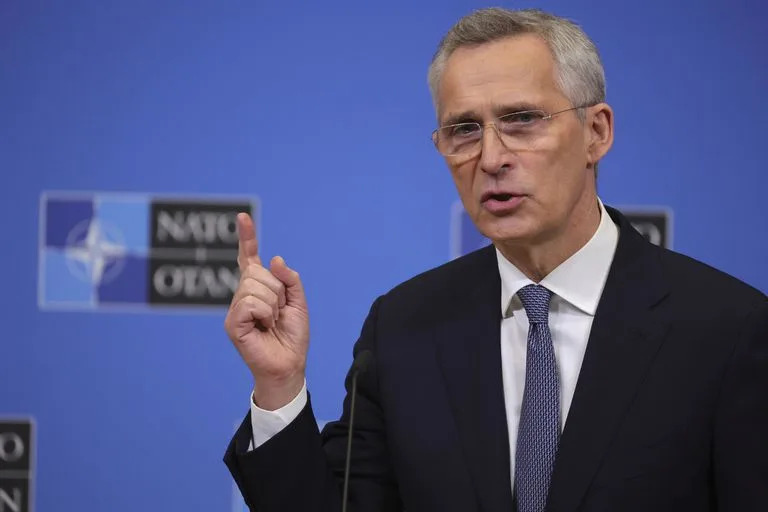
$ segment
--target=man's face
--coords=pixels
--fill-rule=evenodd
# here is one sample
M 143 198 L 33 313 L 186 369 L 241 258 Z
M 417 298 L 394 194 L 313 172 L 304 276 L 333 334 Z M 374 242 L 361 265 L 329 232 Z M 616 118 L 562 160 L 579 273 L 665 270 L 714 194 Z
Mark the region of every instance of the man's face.
M 558 236 L 579 220 L 571 213 L 584 210 L 578 207 L 595 201 L 594 171 L 586 166 L 591 158 L 588 149 L 590 141 L 589 119 L 585 124 L 578 119 L 576 111 L 562 113 L 542 122 L 544 128 L 529 146 L 510 149 L 505 147 L 493 127 L 487 124 L 483 134 L 481 152 L 473 158 L 446 157 L 464 207 L 479 230 L 493 241 L 516 244 L 542 243 Z M 483 124 L 495 122 L 497 117 L 511 112 L 534 109 L 552 113 L 573 107 L 556 84 L 555 64 L 547 44 L 538 36 L 526 34 L 456 51 L 447 60 L 438 90 L 438 116 L 440 125 L 471 121 Z

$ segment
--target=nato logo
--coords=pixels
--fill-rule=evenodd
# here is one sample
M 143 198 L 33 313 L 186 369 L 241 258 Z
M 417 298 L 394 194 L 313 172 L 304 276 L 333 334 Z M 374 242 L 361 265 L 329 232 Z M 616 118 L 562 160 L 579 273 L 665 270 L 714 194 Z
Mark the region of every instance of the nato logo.
M 672 245 L 672 210 L 666 207 L 647 206 L 627 206 L 618 208 L 628 219 L 636 230 L 652 243 L 670 249 Z M 452 205 L 451 220 L 451 258 L 453 259 L 486 246 L 490 244 L 490 240 L 481 234 L 475 227 L 459 200 Z
M 40 225 L 38 303 L 41 309 L 76 310 L 148 310 L 172 307 L 222 306 L 228 304 L 238 283 L 236 214 L 240 212 L 254 213 L 256 201 L 242 198 L 168 197 L 140 194 L 46 192 L 40 198 Z

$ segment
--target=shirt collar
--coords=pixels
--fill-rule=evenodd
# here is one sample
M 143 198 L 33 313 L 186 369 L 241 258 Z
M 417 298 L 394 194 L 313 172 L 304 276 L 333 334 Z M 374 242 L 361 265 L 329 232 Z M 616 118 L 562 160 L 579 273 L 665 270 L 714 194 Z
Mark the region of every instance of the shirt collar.
M 601 216 L 597 230 L 585 245 L 548 274 L 539 284 L 590 316 L 594 316 L 614 255 L 618 239 L 618 229 L 605 209 L 602 201 L 598 198 Z M 510 302 L 519 289 L 529 284 L 536 284 L 505 258 L 497 248 L 497 259 L 501 281 L 501 301 L 502 315 L 506 317 Z

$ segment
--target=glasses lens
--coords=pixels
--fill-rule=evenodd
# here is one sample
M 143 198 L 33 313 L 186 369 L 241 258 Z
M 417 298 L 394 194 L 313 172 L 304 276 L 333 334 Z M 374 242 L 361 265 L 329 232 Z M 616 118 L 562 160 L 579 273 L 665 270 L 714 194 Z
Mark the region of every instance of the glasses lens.
M 545 112 L 538 110 L 515 112 L 501 116 L 487 128 L 494 130 L 506 148 L 511 151 L 528 150 L 535 146 L 538 140 L 546 135 L 547 121 L 549 117 Z M 483 136 L 484 127 L 478 123 L 460 123 L 439 128 L 435 134 L 437 150 L 445 156 L 466 156 L 475 154 L 481 148 Z
M 440 128 L 437 133 L 437 145 L 440 152 L 445 155 L 459 155 L 473 152 L 482 138 L 482 127 L 476 123 L 461 123 Z
M 544 118 L 547 116 L 543 111 L 524 111 L 512 113 L 502 116 L 498 120 L 498 126 L 501 132 L 508 134 L 528 133 L 542 129 L 545 124 Z

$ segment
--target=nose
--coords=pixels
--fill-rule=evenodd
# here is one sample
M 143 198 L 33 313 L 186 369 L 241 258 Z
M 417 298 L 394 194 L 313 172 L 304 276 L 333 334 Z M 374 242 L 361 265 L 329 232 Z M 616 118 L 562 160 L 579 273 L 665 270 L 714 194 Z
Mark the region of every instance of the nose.
M 489 123 L 484 127 L 481 145 L 480 167 L 483 172 L 490 174 L 497 174 L 510 167 L 513 155 L 503 142 L 495 124 Z

